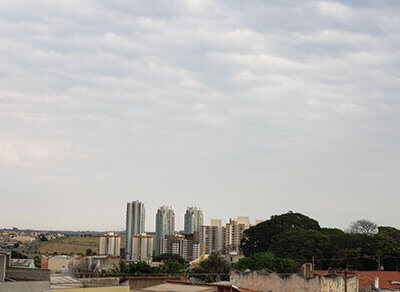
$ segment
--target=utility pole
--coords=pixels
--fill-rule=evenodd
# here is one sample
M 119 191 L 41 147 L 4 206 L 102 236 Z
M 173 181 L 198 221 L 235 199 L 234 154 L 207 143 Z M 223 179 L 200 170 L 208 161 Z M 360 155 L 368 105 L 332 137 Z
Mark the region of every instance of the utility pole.
M 377 271 L 380 271 L 381 269 L 381 259 L 379 255 L 376 260 L 377 262 L 378 268 L 377 266 Z
M 344 272 L 344 275 L 345 279 L 344 277 L 345 286 L 344 288 L 345 292 L 347 292 L 347 281 L 348 267 L 348 262 L 346 265 L 346 268 Z

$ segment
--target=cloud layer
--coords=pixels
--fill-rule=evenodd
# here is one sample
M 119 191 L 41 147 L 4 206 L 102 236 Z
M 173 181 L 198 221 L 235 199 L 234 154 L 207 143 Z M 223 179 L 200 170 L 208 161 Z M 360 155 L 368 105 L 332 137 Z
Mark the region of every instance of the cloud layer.
M 207 219 L 243 215 L 261 218 L 289 210 L 300 211 L 315 217 L 324 225 L 345 227 L 352 220 L 365 218 L 400 227 L 394 216 L 400 202 L 400 131 L 400 52 L 400 4 L 396 1 L 300 1 L 213 1 L 209 0 L 163 1 L 35 1 L 18 0 L 0 2 L 0 167 L 2 206 L 0 220 L 4 226 L 62 229 L 123 229 L 125 201 L 138 199 L 146 202 L 148 229 L 153 229 L 156 208 L 164 203 L 176 208 L 178 228 L 182 226 L 184 208 L 189 205 L 201 205 Z

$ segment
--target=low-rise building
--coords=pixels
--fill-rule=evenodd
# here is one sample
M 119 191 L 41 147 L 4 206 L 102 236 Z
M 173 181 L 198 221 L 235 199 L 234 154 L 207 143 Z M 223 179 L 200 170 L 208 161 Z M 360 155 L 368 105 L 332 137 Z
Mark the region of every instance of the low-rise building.
M 113 269 L 118 266 L 121 260 L 121 257 L 101 255 L 95 256 L 78 256 L 74 257 L 72 261 L 69 264 L 69 269 L 71 273 L 81 270 L 79 269 L 73 269 L 73 267 L 81 266 L 86 266 L 85 270 L 89 270 L 93 272 L 108 271 Z
M 35 268 L 35 266 L 34 259 L 11 259 L 10 262 L 10 266 L 12 267 L 16 267 L 33 268 L 31 269 Z
M 348 274 L 352 275 L 356 275 L 358 277 L 359 281 L 360 292 L 385 291 L 390 292 L 396 291 L 400 291 L 400 272 L 396 271 L 359 271 L 355 270 L 353 271 L 348 271 Z M 335 271 L 315 271 L 316 274 L 323 275 L 329 275 Z
M 23 267 L 19 267 L 11 266 L 12 261 L 10 252 L 6 252 L 0 251 L 0 291 L 4 291 L 6 292 L 10 291 L 15 292 L 35 292 L 50 291 L 50 271 L 43 269 L 32 269 Z
M 60 255 L 52 256 L 42 255 L 41 258 L 41 268 L 44 269 L 48 269 L 52 271 L 59 271 L 63 269 L 64 268 L 68 268 L 68 267 L 73 260 L 73 257 L 72 257 L 65 255 Z

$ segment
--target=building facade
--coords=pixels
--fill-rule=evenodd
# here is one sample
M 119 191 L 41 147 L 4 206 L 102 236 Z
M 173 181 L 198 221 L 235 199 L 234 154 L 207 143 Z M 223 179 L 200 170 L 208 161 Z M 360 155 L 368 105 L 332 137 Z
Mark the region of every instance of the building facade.
M 155 230 L 156 228 L 155 245 L 155 255 L 159 255 L 163 252 L 160 249 L 160 241 L 167 235 L 173 235 L 175 231 L 175 214 L 172 208 L 167 206 L 163 206 L 158 209 L 156 216 L 156 223 Z
M 132 247 L 132 242 L 133 236 L 141 234 L 145 232 L 145 210 L 144 203 L 137 201 L 127 202 L 126 221 L 126 235 L 125 258 L 128 260 L 132 260 L 132 253 L 131 255 Z
M 99 255 L 101 255 L 120 256 L 121 242 L 121 237 L 117 235 L 112 232 L 109 233 L 101 236 L 100 235 L 99 244 Z
M 203 226 L 200 228 L 199 239 L 201 251 L 201 254 L 205 253 L 206 254 L 216 253 L 225 254 L 225 227 L 218 226 Z
M 245 224 L 241 224 L 236 221 L 231 219 L 226 225 L 225 228 L 225 253 L 231 253 L 240 254 L 240 246 L 241 240 L 243 237 L 243 233 L 246 228 Z
M 154 236 L 152 236 L 143 234 L 141 235 L 137 235 L 133 236 L 132 247 L 132 253 L 131 251 L 133 261 L 141 261 L 145 262 L 149 264 L 152 260 L 153 253 L 154 249 Z
M 184 233 L 187 234 L 193 234 L 194 232 L 198 232 L 200 231 L 200 227 L 204 225 L 204 222 L 203 213 L 199 208 L 195 207 L 188 207 L 184 216 Z
M 317 292 L 359 292 L 359 284 L 358 277 L 355 275 L 345 276 L 341 274 L 319 275 L 313 275 L 310 277 L 305 277 L 300 274 L 279 274 L 274 272 L 262 271 L 245 272 L 233 271 L 230 275 L 230 283 L 238 287 L 260 292 L 281 291 L 285 291 L 308 292 L 312 291 Z
M 220 219 L 212 219 L 211 218 L 210 223 L 211 226 L 222 227 L 222 220 Z
M 236 219 L 237 224 L 241 224 L 245 225 L 245 229 L 246 229 L 250 228 L 251 224 L 250 225 L 250 220 L 248 216 L 238 216 Z
M 161 239 L 160 244 L 160 252 L 163 254 L 176 254 L 180 256 L 187 261 L 192 261 L 200 256 L 200 243 L 192 238 L 188 238 L 182 235 L 168 235 L 163 239 Z

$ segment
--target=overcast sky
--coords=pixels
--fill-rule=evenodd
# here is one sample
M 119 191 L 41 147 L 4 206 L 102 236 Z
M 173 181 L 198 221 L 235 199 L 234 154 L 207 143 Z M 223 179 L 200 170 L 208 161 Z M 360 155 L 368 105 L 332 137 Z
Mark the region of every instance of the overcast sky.
M 252 221 L 291 210 L 301 212 L 318 220 L 321 225 L 345 228 L 353 219 L 368 218 L 380 224 L 400 227 L 400 4 L 399 0 L 369 1 L 230 1 L 188 0 L 184 1 L 80 0 L 0 1 L 0 227 L 82 230 L 121 230 L 125 228 L 126 201 L 139 200 L 145 202 L 147 231 L 153 231 L 156 209 L 162 205 L 172 206 L 176 213 L 177 229 L 183 228 L 183 213 L 188 205 L 201 206 L 207 223 L 210 218 L 228 218 L 249 215 Z

